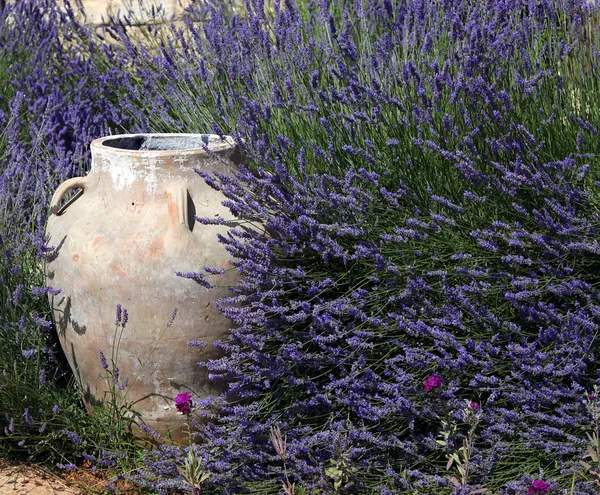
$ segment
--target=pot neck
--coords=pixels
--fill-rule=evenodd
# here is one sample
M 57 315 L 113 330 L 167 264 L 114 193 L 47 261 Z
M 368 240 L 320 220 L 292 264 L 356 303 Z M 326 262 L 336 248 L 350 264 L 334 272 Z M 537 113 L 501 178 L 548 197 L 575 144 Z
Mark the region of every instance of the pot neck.
M 158 183 L 168 180 L 177 179 L 188 180 L 195 175 L 194 169 L 210 171 L 215 170 L 232 176 L 240 162 L 240 153 L 231 137 L 225 136 L 223 139 L 215 135 L 181 134 L 136 134 L 105 137 L 93 141 L 91 145 L 92 161 L 91 173 L 110 177 L 116 190 L 128 189 L 138 182 L 145 182 L 149 192 L 155 191 Z M 159 149 L 169 147 L 176 149 Z M 200 145 L 204 147 L 190 147 Z

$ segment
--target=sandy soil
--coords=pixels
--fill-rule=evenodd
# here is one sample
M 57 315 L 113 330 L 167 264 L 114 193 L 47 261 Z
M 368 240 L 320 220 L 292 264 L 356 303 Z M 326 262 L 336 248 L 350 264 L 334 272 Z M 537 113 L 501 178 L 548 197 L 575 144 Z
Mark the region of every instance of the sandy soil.
M 85 469 L 78 469 L 72 472 L 66 472 L 59 475 L 48 472 L 40 467 L 14 463 L 0 459 L 0 495 L 64 495 L 95 494 L 102 493 L 107 478 L 97 476 Z M 134 487 L 120 483 L 119 489 L 122 494 L 140 493 Z
M 33 466 L 10 464 L 6 462 L 0 461 L 0 494 L 23 495 L 70 495 L 82 493 L 80 490 L 69 487 L 67 483 L 57 476 L 50 473 L 45 472 L 41 469 Z

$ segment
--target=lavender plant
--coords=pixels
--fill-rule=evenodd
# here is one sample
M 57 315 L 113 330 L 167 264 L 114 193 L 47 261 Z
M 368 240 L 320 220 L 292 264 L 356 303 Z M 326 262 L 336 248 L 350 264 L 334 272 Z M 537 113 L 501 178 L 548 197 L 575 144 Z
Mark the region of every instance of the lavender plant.
M 253 231 L 233 230 L 222 238 L 244 280 L 219 307 L 235 324 L 229 340 L 219 343 L 226 356 L 207 364 L 212 378 L 230 383 L 225 395 L 201 401 L 196 470 L 212 473 L 201 485 L 206 493 L 279 493 L 283 483 L 317 493 L 454 493 L 446 467 L 448 453 L 467 444 L 469 486 L 485 486 L 492 493 L 551 493 L 571 486 L 571 474 L 586 446 L 585 425 L 591 422 L 582 393 L 599 384 L 597 334 L 600 315 L 598 285 L 598 35 L 596 7 L 579 1 L 479 0 L 475 2 L 435 0 L 249 1 L 240 10 L 230 2 L 193 1 L 181 26 L 146 28 L 145 44 L 138 44 L 127 25 L 132 19 L 114 19 L 104 32 L 120 43 L 103 45 L 67 13 L 54 13 L 50 3 L 26 1 L 2 14 L 0 50 L 7 56 L 35 43 L 43 47 L 28 64 L 0 62 L 2 142 L 0 188 L 5 221 L 6 273 L 14 271 L 23 252 L 32 260 L 46 248 L 41 236 L 48 194 L 61 179 L 85 170 L 88 140 L 116 129 L 228 133 L 236 137 L 247 158 L 235 179 L 203 172 L 202 179 L 225 194 L 232 213 L 257 227 Z M 146 453 L 146 466 L 135 479 L 161 494 L 187 488 L 176 467 L 184 462 L 184 451 L 173 445 Z M 435 442 L 446 414 L 475 397 L 486 411 L 477 426 L 477 442 L 469 441 L 469 432 L 447 430 L 447 450 Z M 30 261 L 23 280 L 6 276 L 6 309 L 31 287 L 36 261 Z M 272 426 L 286 431 L 285 475 L 269 441 Z M 6 429 L 21 419 L 27 425 L 33 408 L 19 401 L 7 408 Z M 2 319 L 9 326 L 32 313 L 19 306 Z M 572 493 L 595 493 L 591 481 L 578 480 Z M 7 349 L 20 341 L 11 335 Z
M 101 418 L 90 419 L 84 411 L 73 379 L 57 346 L 47 295 L 60 296 L 60 288 L 47 286 L 42 275 L 43 258 L 53 250 L 46 243 L 43 234 L 49 198 L 61 181 L 70 176 L 84 174 L 88 164 L 88 145 L 90 140 L 109 133 L 123 121 L 122 113 L 111 96 L 109 77 L 95 68 L 91 55 L 101 47 L 88 30 L 77 22 L 75 13 L 67 1 L 62 8 L 56 2 L 24 0 L 0 7 L 0 356 L 0 455 L 11 455 L 69 466 L 84 452 L 114 448 L 117 443 L 125 452 L 132 446 L 115 441 L 115 426 Z
M 405 2 L 356 0 L 345 2 L 248 2 L 243 13 L 203 1 L 188 11 L 187 25 L 145 50 L 122 39 L 127 61 L 134 60 L 134 76 L 122 91 L 134 99 L 129 114 L 141 122 L 149 115 L 142 100 L 152 99 L 153 128 L 159 131 L 212 129 L 218 133 L 234 133 L 246 153 L 246 164 L 235 179 L 202 173 L 203 180 L 224 193 L 232 213 L 258 227 L 252 232 L 233 230 L 222 238 L 244 280 L 220 306 L 236 325 L 229 340 L 220 344 L 226 356 L 207 365 L 212 376 L 230 384 L 224 397 L 205 401 L 204 413 L 209 422 L 201 431 L 212 488 L 219 493 L 278 493 L 278 461 L 269 453 L 269 428 L 279 424 L 287 433 L 286 471 L 291 481 L 321 492 L 368 493 L 452 492 L 444 453 L 434 441 L 444 415 L 440 401 L 431 401 L 420 385 L 427 376 L 438 376 L 445 383 L 444 402 L 460 404 L 476 395 L 487 411 L 478 426 L 481 439 L 469 448 L 469 483 L 498 491 L 543 468 L 545 476 L 570 487 L 570 471 L 585 446 L 584 426 L 589 419 L 581 393 L 598 380 L 597 177 L 597 35 L 595 7 L 576 2 L 483 1 L 479 2 Z M 337 487 L 326 472 L 335 460 L 337 445 L 344 445 L 345 462 L 353 466 Z M 579 482 L 577 490 L 588 494 L 590 486 Z M 456 446 L 466 441 L 457 431 Z M 537 482 L 536 491 L 551 489 Z

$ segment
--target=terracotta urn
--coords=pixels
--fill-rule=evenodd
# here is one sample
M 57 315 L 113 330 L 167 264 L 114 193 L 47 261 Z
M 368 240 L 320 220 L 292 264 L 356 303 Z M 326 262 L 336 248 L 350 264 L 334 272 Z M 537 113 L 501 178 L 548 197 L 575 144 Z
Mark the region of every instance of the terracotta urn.
M 92 165 L 88 176 L 69 179 L 60 186 L 52 198 L 46 232 L 53 250 L 45 263 L 46 284 L 62 291 L 50 299 L 60 342 L 81 388 L 89 412 L 107 400 L 112 381 L 106 378 L 116 365 L 119 375 L 118 383 L 146 425 L 163 434 L 172 429 L 174 438 L 180 437 L 184 416 L 175 408 L 174 397 L 187 391 L 199 397 L 219 393 L 219 387 L 208 381 L 206 371 L 196 364 L 219 356 L 212 343 L 226 336 L 231 322 L 222 316 L 214 304 L 239 279 L 236 270 L 228 264 L 229 256 L 216 234 L 226 234 L 228 226 L 199 224 L 194 217 L 213 217 L 218 214 L 234 222 L 233 217 L 221 203 L 225 197 L 207 185 L 194 169 L 233 174 L 240 156 L 231 138 L 211 135 L 164 134 L 106 136 L 91 143 Z M 201 272 L 212 287 L 208 288 L 188 278 L 179 276 L 175 273 Z M 128 320 L 124 328 L 116 322 L 117 305 L 127 310 Z M 65 195 L 76 188 L 82 190 L 61 207 Z M 208 274 L 202 267 L 226 269 L 224 274 Z M 105 354 L 109 370 L 103 368 L 99 354 L 100 349 Z M 200 346 L 188 346 L 190 341 L 198 341 Z

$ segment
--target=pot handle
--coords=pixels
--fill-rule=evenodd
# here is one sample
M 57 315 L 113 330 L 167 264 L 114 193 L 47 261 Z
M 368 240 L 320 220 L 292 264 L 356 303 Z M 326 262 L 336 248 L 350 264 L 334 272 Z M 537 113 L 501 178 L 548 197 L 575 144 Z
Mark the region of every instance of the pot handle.
M 66 193 L 70 190 L 74 188 L 81 188 L 84 192 L 89 183 L 88 177 L 74 177 L 63 182 L 58 188 L 54 194 L 51 200 L 50 205 L 50 214 L 57 215 L 59 210 L 58 206 Z
M 169 215 L 169 232 L 172 237 L 178 238 L 183 231 L 189 233 L 188 214 L 188 191 L 185 185 L 181 182 L 173 182 L 166 185 L 167 199 L 167 203 Z

